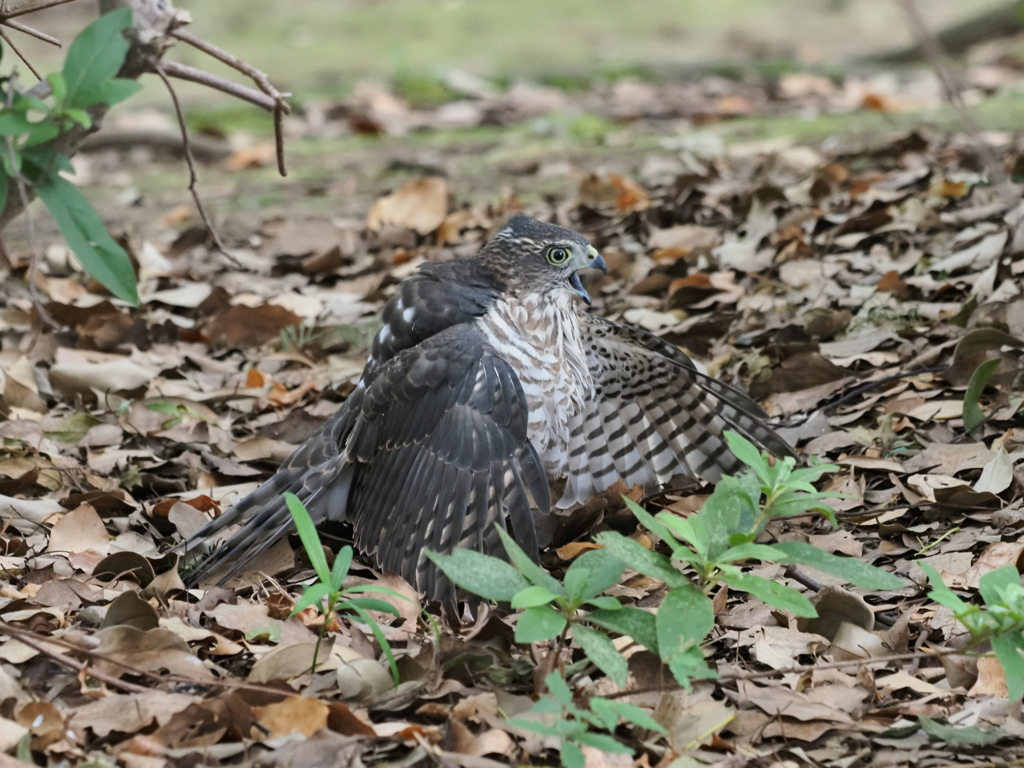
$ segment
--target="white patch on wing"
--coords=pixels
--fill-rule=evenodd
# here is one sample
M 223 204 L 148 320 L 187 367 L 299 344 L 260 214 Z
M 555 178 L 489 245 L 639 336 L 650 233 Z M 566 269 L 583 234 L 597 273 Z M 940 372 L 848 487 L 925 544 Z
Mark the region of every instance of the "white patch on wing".
M 382 345 L 386 343 L 391 334 L 391 328 L 386 324 L 381 327 L 378 336 L 379 341 Z
M 405 308 L 402 312 L 402 318 L 405 323 L 411 324 L 415 315 L 414 309 L 410 307 L 411 308 Z M 400 299 L 398 306 L 402 306 L 401 305 Z

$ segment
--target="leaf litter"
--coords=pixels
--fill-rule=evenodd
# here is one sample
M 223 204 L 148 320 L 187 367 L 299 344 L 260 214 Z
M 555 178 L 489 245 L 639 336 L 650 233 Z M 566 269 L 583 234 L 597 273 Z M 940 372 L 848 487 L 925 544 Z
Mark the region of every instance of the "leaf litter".
M 970 140 L 924 129 L 851 148 L 848 142 L 727 144 L 694 134 L 666 135 L 657 147 L 606 165 L 575 156 L 519 169 L 525 184 L 561 177 L 561 192 L 539 200 L 496 189 L 484 196 L 441 154 L 433 169 L 380 194 L 356 218 L 271 216 L 236 233 L 233 264 L 207 249 L 184 215 L 153 211 L 143 239 L 130 242 L 140 269 L 142 306 L 132 311 L 80 277 L 51 247 L 37 284 L 55 328 L 41 322 L 26 290 L 10 279 L 3 284 L 0 556 L 6 576 L 0 598 L 0 745 L 71 765 L 116 759 L 122 765 L 432 763 L 472 766 L 555 760 L 556 744 L 507 723 L 532 707 L 533 663 L 504 613 L 484 606 L 462 628 L 436 627 L 407 606 L 380 621 L 397 658 L 401 683 L 395 688 L 374 635 L 362 623 L 330 617 L 317 671 L 309 671 L 322 616 L 310 610 L 288 615 L 313 571 L 286 542 L 227 588 L 185 590 L 169 547 L 256 486 L 345 400 L 361 369 L 383 300 L 419 263 L 472 254 L 508 215 L 523 212 L 580 229 L 604 253 L 610 271 L 588 285 L 597 312 L 646 327 L 688 351 L 715 376 L 740 384 L 759 399 L 802 453 L 836 462 L 838 530 L 811 516 L 774 523 L 769 534 L 871 562 L 904 578 L 907 587 L 894 593 L 853 589 L 825 574 L 764 563 L 749 572 L 808 590 L 821 618 L 805 620 L 724 589 L 715 596 L 717 627 L 703 648 L 720 676 L 682 691 L 650 653 L 619 643 L 630 669 L 625 689 L 594 673 L 576 679 L 577 695 L 615 696 L 646 709 L 668 730 L 665 737 L 625 725 L 616 734 L 640 752 L 638 764 L 712 764 L 754 759 L 819 764 L 938 765 L 1024 757 L 1024 723 L 998 663 L 961 653 L 966 635 L 947 609 L 925 599 L 924 562 L 967 599 L 977 592 L 981 575 L 1022 561 L 1024 434 L 1021 358 L 1024 353 L 1024 209 L 1017 186 L 984 184 Z M 394 95 L 365 88 L 331 114 L 355 131 L 400 133 L 454 122 L 506 124 L 553 113 L 573 98 L 601 105 L 607 120 L 656 123 L 660 118 L 772 113 L 785 101 L 824 110 L 895 107 L 904 97 L 864 85 L 785 76 L 773 93 L 738 84 L 708 107 L 714 88 L 620 83 L 579 97 L 523 85 L 418 115 Z M 557 574 L 605 527 L 637 529 L 619 501 L 623 486 L 561 519 L 544 562 Z M 647 609 L 659 604 L 664 585 L 631 572 L 607 593 Z M 652 502 L 681 515 L 699 509 L 706 490 L 667 492 Z M 355 563 L 353 581 L 412 593 L 400 580 Z M 1012 149 L 1009 136 L 983 136 L 996 152 Z M 590 748 L 587 763 L 607 765 L 614 757 Z M 883 659 L 885 664 L 842 665 L 851 659 Z M 577 647 L 559 661 L 566 665 L 583 657 Z M 253 154 L 234 173 L 260 162 Z

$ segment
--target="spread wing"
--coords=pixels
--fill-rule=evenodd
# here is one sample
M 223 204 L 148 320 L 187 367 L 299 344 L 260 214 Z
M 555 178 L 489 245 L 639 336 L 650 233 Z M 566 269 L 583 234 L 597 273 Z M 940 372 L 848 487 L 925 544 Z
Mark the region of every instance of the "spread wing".
M 595 394 L 571 425 L 567 485 L 558 507 L 584 502 L 620 480 L 653 491 L 679 474 L 715 483 L 722 475 L 736 472 L 743 466 L 727 447 L 723 432 L 733 430 L 777 456 L 793 456 L 793 451 L 765 422 L 768 416 L 747 394 L 698 372 L 690 359 L 676 347 L 649 333 L 592 315 L 580 316 L 581 332 Z
M 281 494 L 290 490 L 303 499 L 315 523 L 345 519 L 353 524 L 356 546 L 382 568 L 397 572 L 430 597 L 450 603 L 455 592 L 422 552 L 426 547 L 446 554 L 461 546 L 500 556 L 503 551 L 496 527 L 506 527 L 525 551 L 536 556 L 537 542 L 533 509 L 549 509 L 548 485 L 538 457 L 527 437 L 527 405 L 519 379 L 473 325 L 463 324 L 446 329 L 414 347 L 402 350 L 375 368 L 319 434 L 297 451 L 275 477 L 193 538 L 200 541 L 234 522 L 244 521 L 240 530 L 203 563 L 202 574 L 216 570 L 223 580 L 242 569 L 293 527 Z

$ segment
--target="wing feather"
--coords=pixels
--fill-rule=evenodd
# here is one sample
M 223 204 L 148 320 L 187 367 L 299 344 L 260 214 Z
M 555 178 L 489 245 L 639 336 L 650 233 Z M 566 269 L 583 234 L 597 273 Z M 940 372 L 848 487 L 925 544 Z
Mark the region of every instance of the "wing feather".
M 724 438 L 725 430 L 734 430 L 777 456 L 793 456 L 793 450 L 766 424 L 767 414 L 744 393 L 699 372 L 686 354 L 652 334 L 589 314 L 581 317 L 581 336 L 586 350 L 588 367 L 594 382 L 594 398 L 569 426 L 573 439 L 567 459 L 567 485 L 557 506 L 566 507 L 585 501 L 620 480 L 654 490 L 681 474 L 715 483 L 724 474 L 734 473 L 743 466 L 729 450 Z

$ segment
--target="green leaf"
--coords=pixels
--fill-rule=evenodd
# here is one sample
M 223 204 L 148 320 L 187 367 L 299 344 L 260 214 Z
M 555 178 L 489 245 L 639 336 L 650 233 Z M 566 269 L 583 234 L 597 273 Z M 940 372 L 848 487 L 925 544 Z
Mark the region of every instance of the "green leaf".
M 652 652 L 660 657 L 655 615 L 634 607 L 622 607 L 615 610 L 598 610 L 590 612 L 586 617 L 587 621 L 607 629 L 629 637 Z
M 604 674 L 621 688 L 626 686 L 628 672 L 628 662 L 615 647 L 611 640 L 603 633 L 585 626 L 576 624 L 573 628 L 573 637 L 583 650 L 586 655 Z
M 393 605 L 384 600 L 373 598 L 356 598 L 343 600 L 337 607 L 338 610 L 346 610 L 350 609 L 354 611 L 358 608 L 367 611 L 376 611 L 390 614 L 397 617 L 401 615 Z
M 123 78 L 116 78 L 100 84 L 89 96 L 94 99 L 94 103 L 102 103 L 109 106 L 122 102 L 141 90 L 143 85 L 134 80 Z
M 585 768 L 586 764 L 586 759 L 579 745 L 571 742 L 563 742 L 560 747 L 563 768 Z
M 35 190 L 56 221 L 64 237 L 86 271 L 119 298 L 138 307 L 139 301 L 135 275 L 128 255 L 110 236 L 97 213 L 77 188 L 62 177 L 55 176 L 35 185 Z
M 634 754 L 633 750 L 629 747 L 623 744 L 613 737 L 609 735 L 590 732 L 583 732 L 577 735 L 576 740 L 581 744 L 595 748 L 605 752 L 619 754 L 626 754 L 630 755 Z
M 725 551 L 718 559 L 720 563 L 734 563 L 752 559 L 767 562 L 776 562 L 781 553 L 770 545 L 752 543 L 748 542 L 734 546 Z
M 761 487 L 757 479 L 749 472 L 737 477 L 729 476 L 723 477 L 697 514 L 690 517 L 691 524 L 700 530 L 706 544 L 706 558 L 710 561 L 715 560 L 730 547 L 729 538 L 735 533 L 753 533 L 754 522 L 760 511 Z
M 566 680 L 557 672 L 550 672 L 545 677 L 545 685 L 548 691 L 555 700 L 568 707 L 573 705 L 573 694 Z
M 569 604 L 574 608 L 584 602 L 585 596 L 585 592 L 590 575 L 589 569 L 582 567 L 570 567 L 565 574 L 564 582 L 564 586 Z M 575 562 L 572 566 L 576 566 Z
M 453 583 L 481 597 L 498 602 L 509 602 L 520 592 L 530 586 L 530 582 L 517 570 L 501 559 L 466 549 L 457 549 L 450 555 L 443 555 L 427 550 L 427 555 Z
M 337 553 L 331 570 L 329 583 L 334 591 L 340 591 L 352 561 L 354 553 L 351 546 L 346 545 Z
M 536 585 L 544 587 L 553 593 L 564 598 L 568 596 L 561 583 L 531 559 L 505 530 L 498 528 L 499 535 L 512 563 L 523 575 L 530 582 Z
M 623 495 L 622 499 L 627 507 L 641 523 L 645 527 L 672 548 L 677 545 L 676 538 L 661 522 L 633 500 Z
M 666 733 L 665 728 L 651 717 L 645 710 L 635 705 L 622 701 L 595 697 L 590 700 L 590 709 L 600 713 L 608 712 L 637 726 L 660 733 Z
M 749 593 L 765 603 L 791 612 L 799 617 L 817 617 L 817 611 L 804 595 L 795 589 L 775 581 L 744 572 L 731 565 L 722 565 L 720 572 L 723 581 L 731 588 Z
M 555 638 L 563 631 L 567 624 L 567 619 L 560 613 L 549 606 L 545 605 L 526 609 L 520 616 L 516 624 L 514 636 L 515 641 L 519 643 L 532 643 Z
M 671 561 L 665 556 L 647 549 L 638 542 L 613 531 L 599 533 L 596 538 L 612 555 L 632 569 L 652 578 L 657 579 L 672 587 L 689 585 L 689 579 L 672 566 Z
M 566 579 L 568 583 L 568 575 L 575 568 L 583 568 L 589 572 L 582 591 L 583 598 L 589 600 L 599 595 L 610 587 L 621 583 L 621 578 L 626 566 L 617 558 L 605 549 L 594 549 L 586 552 L 576 558 L 566 573 Z
M 59 104 L 63 102 L 66 98 L 68 89 L 66 81 L 62 73 L 55 72 L 46 76 L 45 80 L 49 84 L 51 93 L 55 101 Z
M 321 582 L 325 585 L 329 585 L 331 581 L 331 574 L 315 525 L 301 500 L 294 493 L 285 493 L 284 497 L 302 543 L 313 568 Z
M 658 609 L 656 616 L 656 630 L 662 660 L 669 660 L 679 653 L 700 645 L 714 627 L 714 612 L 711 600 L 699 590 L 691 586 L 675 587 L 667 593 Z
M 23 113 L 8 109 L 0 111 L 0 135 L 7 136 L 19 136 L 23 134 L 31 132 L 34 127 L 40 123 L 30 122 Z M 6 146 L 4 150 L 6 154 Z
M 717 672 L 709 668 L 700 648 L 694 647 L 672 656 L 667 662 L 670 670 L 677 681 L 686 689 L 690 691 L 690 682 L 694 679 L 712 679 L 717 677 Z
M 60 133 L 60 127 L 54 122 L 47 121 L 43 122 L 34 123 L 24 142 L 23 147 L 27 149 L 47 142 L 57 137 Z
M 587 599 L 587 604 L 597 609 L 615 610 L 623 607 L 617 598 L 610 596 L 598 596 Z
M 103 101 L 99 94 L 104 83 L 115 78 L 123 63 L 130 44 L 123 33 L 131 24 L 131 9 L 123 8 L 104 14 L 85 28 L 70 45 L 63 67 L 63 75 L 67 85 L 67 97 L 65 103 L 67 107 L 87 107 Z
M 1009 734 L 997 728 L 983 730 L 977 727 L 956 727 L 944 724 L 926 716 L 918 715 L 918 724 L 925 733 L 952 746 L 981 745 L 994 743 L 1004 738 L 1008 738 Z
M 741 435 L 728 429 L 724 434 L 730 451 L 742 462 L 752 468 L 759 478 L 766 474 L 769 463 L 759 450 L 748 440 Z
M 531 586 L 518 593 L 512 598 L 511 605 L 513 609 L 521 609 L 546 605 L 554 601 L 558 597 L 543 587 L 537 586 Z
M 937 570 L 923 562 L 918 564 L 928 578 L 931 589 L 928 596 L 940 604 L 950 609 L 954 614 L 959 616 L 973 607 L 958 596 L 945 584 Z
M 1001 361 L 998 357 L 981 363 L 974 371 L 968 383 L 963 402 L 963 420 L 965 432 L 970 433 L 984 422 L 985 416 L 979 405 L 980 398 L 986 386 L 994 371 L 999 365 Z
M 319 606 L 320 602 L 330 594 L 330 588 L 322 582 L 318 582 L 307 586 L 289 615 L 295 615 L 313 604 Z
M 87 129 L 92 126 L 92 119 L 88 113 L 88 112 L 83 109 L 72 108 L 64 111 L 64 116 L 69 120 Z M 32 143 L 39 143 L 37 140 Z
M 561 729 L 546 724 L 530 718 L 522 717 L 507 718 L 506 722 L 513 727 L 547 736 L 561 736 Z M 537 701 L 538 706 L 542 702 L 546 701 L 551 702 L 551 699 L 543 698 Z M 555 706 L 558 707 L 558 713 L 561 713 L 561 708 L 555 701 Z M 537 712 L 537 705 L 530 711 Z
M 1008 565 L 986 573 L 979 581 L 979 591 L 986 605 L 993 606 L 1003 601 L 1000 593 L 1008 589 L 1021 589 L 1020 574 L 1015 565 Z
M 1019 701 L 1024 695 L 1024 637 L 1017 631 L 990 638 L 992 647 L 1003 669 L 1008 688 L 1008 697 L 1011 702 Z
M 266 638 L 269 642 L 276 643 L 280 643 L 281 639 L 281 629 L 279 624 L 275 624 L 267 627 L 254 627 L 245 632 L 244 636 L 246 640 L 254 640 L 260 638 Z
M 376 621 L 361 609 L 353 606 L 353 609 L 360 618 L 370 629 L 381 648 L 388 662 L 395 688 L 400 684 L 400 678 L 397 663 L 390 645 Z
M 79 412 L 62 420 L 54 430 L 48 430 L 43 433 L 45 437 L 61 442 L 71 444 L 77 444 L 92 427 L 103 422 L 86 412 Z
M 824 551 L 808 543 L 791 541 L 767 545 L 779 552 L 776 562 L 805 565 L 845 579 L 854 585 L 865 589 L 884 590 L 896 590 L 905 587 L 904 581 L 887 571 L 854 558 L 838 556 Z
M 9 186 L 9 177 L 6 172 L 0 170 L 0 211 L 3 211 L 6 206 Z

